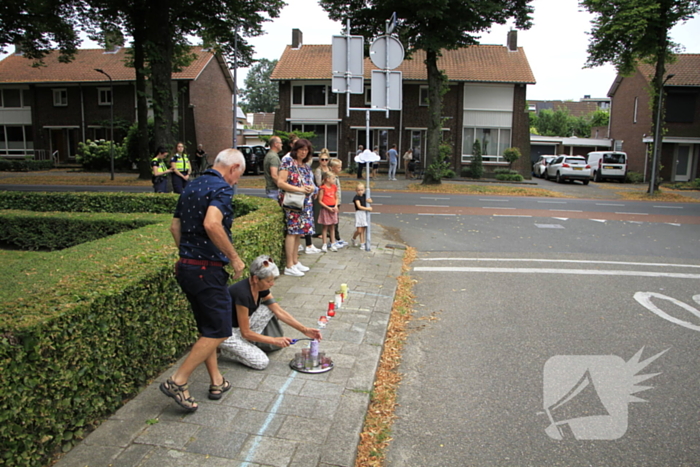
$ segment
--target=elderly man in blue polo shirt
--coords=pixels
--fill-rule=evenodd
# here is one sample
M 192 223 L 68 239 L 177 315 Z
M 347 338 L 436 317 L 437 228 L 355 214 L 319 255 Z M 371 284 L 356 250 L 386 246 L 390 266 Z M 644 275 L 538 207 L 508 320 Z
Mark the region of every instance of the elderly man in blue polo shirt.
M 227 286 L 228 274 L 223 267 L 230 262 L 235 272 L 234 279 L 240 278 L 245 266 L 232 244 L 230 231 L 233 220 L 232 198 L 233 186 L 244 172 L 246 165 L 243 155 L 237 149 L 226 149 L 219 153 L 212 168 L 187 185 L 179 199 L 170 230 L 179 249 L 180 259 L 176 266 L 177 281 L 190 302 L 199 331 L 201 335 L 185 360 L 172 377 L 160 385 L 160 390 L 187 411 L 194 412 L 198 406 L 188 390 L 188 379 L 197 366 L 204 362 L 211 378 L 208 398 L 217 400 L 232 387 L 218 369 L 216 350 L 219 344 L 232 335 L 231 299 Z

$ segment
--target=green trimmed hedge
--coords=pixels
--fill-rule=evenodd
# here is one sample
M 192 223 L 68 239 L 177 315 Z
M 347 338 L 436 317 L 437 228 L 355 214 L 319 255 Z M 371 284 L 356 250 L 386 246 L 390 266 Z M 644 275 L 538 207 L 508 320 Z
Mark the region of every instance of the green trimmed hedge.
M 149 214 L 136 215 L 93 213 L 36 213 L 28 211 L 0 211 L 0 241 L 17 247 L 23 250 L 31 250 L 46 249 L 53 250 L 67 248 L 87 242 L 162 221 Z
M 38 261 L 35 274 L 42 275 L 61 269 L 54 286 L 28 292 L 21 297 L 0 302 L 0 447 L 0 466 L 42 466 L 59 450 L 67 451 L 83 436 L 87 428 L 112 413 L 179 357 L 196 339 L 196 331 L 189 307 L 172 274 L 177 252 L 168 231 L 171 216 L 151 216 L 158 222 L 58 252 L 37 254 L 58 258 L 79 257 L 82 261 Z M 276 261 L 281 261 L 284 240 L 283 216 L 278 204 L 269 199 L 242 197 L 234 198 L 234 210 L 239 213 L 250 209 L 249 214 L 236 219 L 232 231 L 234 244 L 246 265 L 259 254 L 271 254 Z M 42 208 L 58 210 L 77 205 L 75 193 L 23 194 L 34 202 L 43 201 Z M 105 205 L 129 205 L 123 197 L 103 194 Z M 153 206 L 137 198 L 154 199 L 150 194 L 133 195 L 132 206 Z M 54 214 L 42 218 L 47 225 L 53 219 L 63 221 L 69 217 Z M 5 213 L 1 216 L 30 217 L 27 213 Z M 101 221 L 101 216 L 89 215 L 83 221 Z M 11 195 L 0 194 L 4 208 Z M 97 203 L 90 197 L 86 197 L 92 210 Z M 103 261 L 95 272 L 95 257 Z
M 11 171 L 18 172 L 39 171 L 54 169 L 54 164 L 52 160 L 42 160 L 20 159 L 0 159 L 0 171 Z

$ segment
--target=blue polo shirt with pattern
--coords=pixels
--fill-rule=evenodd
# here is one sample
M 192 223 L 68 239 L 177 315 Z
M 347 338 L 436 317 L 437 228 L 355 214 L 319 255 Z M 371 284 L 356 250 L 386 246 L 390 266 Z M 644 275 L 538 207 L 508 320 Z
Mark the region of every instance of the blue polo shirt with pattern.
M 181 223 L 181 236 L 179 248 L 179 254 L 181 258 L 224 262 L 228 264 L 229 260 L 209 238 L 204 227 L 204 219 L 209 206 L 215 206 L 223 213 L 222 223 L 228 237 L 231 241 L 231 228 L 234 217 L 232 203 L 233 189 L 218 171 L 209 169 L 201 176 L 190 182 L 185 188 L 179 199 L 174 215 L 175 218 L 179 218 Z

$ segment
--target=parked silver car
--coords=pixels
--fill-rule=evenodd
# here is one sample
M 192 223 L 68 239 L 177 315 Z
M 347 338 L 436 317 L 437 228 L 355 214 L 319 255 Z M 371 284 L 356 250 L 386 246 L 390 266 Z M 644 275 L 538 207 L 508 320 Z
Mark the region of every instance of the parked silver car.
M 546 165 L 556 158 L 556 155 L 540 155 L 538 160 L 533 165 L 533 176 L 541 178 L 544 176 L 544 172 Z
M 584 185 L 588 185 L 591 179 L 592 174 L 590 165 L 588 165 L 585 158 L 581 156 L 566 156 L 562 155 L 547 164 L 545 172 L 545 179 L 550 179 L 554 178 L 558 183 L 563 183 L 566 179 L 571 181 L 578 180 L 582 181 Z

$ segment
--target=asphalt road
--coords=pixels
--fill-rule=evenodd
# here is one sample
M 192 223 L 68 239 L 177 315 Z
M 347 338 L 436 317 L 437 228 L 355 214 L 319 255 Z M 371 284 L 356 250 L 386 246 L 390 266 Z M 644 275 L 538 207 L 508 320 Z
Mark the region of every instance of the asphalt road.
M 637 466 L 700 466 L 699 338 L 700 322 L 700 234 L 696 205 L 659 204 L 560 199 L 469 199 L 478 213 L 465 215 L 456 207 L 421 206 L 428 212 L 394 213 L 387 208 L 394 203 L 393 194 L 381 195 L 391 197 L 376 199 L 374 221 L 387 226 L 401 240 L 419 249 L 419 257 L 412 266 L 417 304 L 401 367 L 404 378 L 399 390 L 397 416 L 388 453 L 388 466 Z M 505 211 L 486 207 L 510 207 Z

